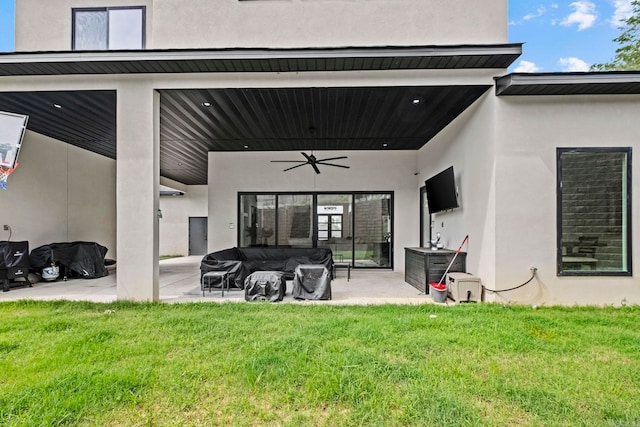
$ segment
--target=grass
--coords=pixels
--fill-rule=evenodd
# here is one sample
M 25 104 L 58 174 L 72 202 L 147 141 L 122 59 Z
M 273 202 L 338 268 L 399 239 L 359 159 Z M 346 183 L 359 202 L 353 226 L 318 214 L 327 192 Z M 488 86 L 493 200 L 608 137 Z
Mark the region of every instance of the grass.
M 174 258 L 183 257 L 183 255 L 159 255 L 159 260 L 163 260 L 170 259 Z
M 549 426 L 640 425 L 640 307 L 603 308 L 517 307 L 496 305 L 351 307 L 287 304 L 105 304 L 25 301 L 0 303 L 0 424 L 4 426 L 100 425 L 119 426 L 231 426 L 479 426 L 532 425 Z

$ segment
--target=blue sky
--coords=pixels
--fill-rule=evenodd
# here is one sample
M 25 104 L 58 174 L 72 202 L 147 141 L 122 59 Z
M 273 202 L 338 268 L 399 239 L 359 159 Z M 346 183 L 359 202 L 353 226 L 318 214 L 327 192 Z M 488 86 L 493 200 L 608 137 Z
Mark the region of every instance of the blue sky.
M 534 72 L 585 71 L 594 63 L 607 62 L 613 58 L 617 46 L 612 40 L 619 34 L 620 18 L 629 17 L 631 0 L 573 0 L 569 1 L 545 0 L 509 0 L 509 42 L 524 42 L 523 55 L 510 67 L 509 71 Z M 0 0 L 0 52 L 14 51 L 13 30 L 14 0 Z
M 620 34 L 620 20 L 628 17 L 631 11 L 631 0 L 575 0 L 571 1 L 537 0 L 509 0 L 509 42 L 524 42 L 523 54 L 510 69 L 510 71 L 533 72 L 585 71 L 595 63 L 609 62 L 614 57 L 617 44 L 612 40 Z
M 0 52 L 13 51 L 14 47 L 14 22 L 14 0 L 0 0 Z

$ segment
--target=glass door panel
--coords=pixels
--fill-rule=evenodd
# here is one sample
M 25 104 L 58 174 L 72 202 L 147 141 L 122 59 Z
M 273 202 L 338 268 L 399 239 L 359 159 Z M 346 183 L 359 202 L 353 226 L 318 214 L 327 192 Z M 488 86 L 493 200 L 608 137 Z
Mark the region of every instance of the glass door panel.
M 337 238 L 341 238 L 342 236 L 342 215 L 334 215 L 330 217 L 331 227 L 331 237 Z
M 355 194 L 354 210 L 356 226 L 354 236 L 354 267 L 391 267 L 392 241 L 391 194 L 381 194 Z
M 278 238 L 277 242 L 278 246 L 309 248 L 313 247 L 313 218 L 312 214 L 313 198 L 312 194 L 291 194 L 289 195 L 278 195 Z
M 351 194 L 319 194 L 317 197 L 317 224 L 318 230 L 317 247 L 328 248 L 332 250 L 334 261 L 342 263 L 353 263 L 352 213 L 353 209 L 352 202 L 353 198 Z
M 325 241 L 329 240 L 329 216 L 325 215 L 318 215 L 318 241 Z
M 275 237 L 275 230 L 276 222 L 275 209 L 276 195 L 261 195 L 247 194 L 240 197 L 239 240 L 239 247 L 271 246 L 275 246 L 276 242 Z

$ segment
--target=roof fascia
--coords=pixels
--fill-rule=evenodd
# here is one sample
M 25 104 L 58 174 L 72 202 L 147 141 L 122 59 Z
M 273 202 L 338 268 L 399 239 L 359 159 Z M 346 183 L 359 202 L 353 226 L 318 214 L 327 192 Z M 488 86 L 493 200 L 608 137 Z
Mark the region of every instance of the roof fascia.
M 517 90 L 524 88 L 528 89 L 528 95 L 545 95 L 542 93 L 537 93 L 536 88 L 542 89 L 549 86 L 563 86 L 574 90 L 571 94 L 599 94 L 596 90 L 590 92 L 584 90 L 585 85 L 615 85 L 640 84 L 640 72 L 628 71 L 621 71 L 619 72 L 590 72 L 578 73 L 574 72 L 568 73 L 513 73 L 503 76 L 494 78 L 495 82 L 497 96 L 521 95 Z
M 502 44 L 498 45 L 414 46 L 399 47 L 395 46 L 328 48 L 280 49 L 252 49 L 248 48 L 234 49 L 143 50 L 127 51 L 99 51 L 23 52 L 0 54 L 0 71 L 3 66 L 14 75 L 26 75 L 36 67 L 39 74 L 83 74 L 77 67 L 92 66 L 96 64 L 114 64 L 109 74 L 116 74 L 130 72 L 130 65 L 146 65 L 146 72 L 154 72 L 165 64 L 222 62 L 229 61 L 236 62 L 251 61 L 266 62 L 272 64 L 276 61 L 309 61 L 305 71 L 314 71 L 318 66 L 315 61 L 330 60 L 352 62 L 348 60 L 383 60 L 409 58 L 424 58 L 436 61 L 440 58 L 447 58 L 455 62 L 447 68 L 457 69 L 456 63 L 463 64 L 470 58 L 476 57 L 501 58 L 505 62 L 511 63 L 522 53 L 522 44 Z M 431 69 L 433 65 L 424 65 L 418 68 Z M 367 65 L 373 69 L 381 65 Z M 344 66 L 347 71 L 350 66 Z M 282 71 L 288 71 L 284 66 Z

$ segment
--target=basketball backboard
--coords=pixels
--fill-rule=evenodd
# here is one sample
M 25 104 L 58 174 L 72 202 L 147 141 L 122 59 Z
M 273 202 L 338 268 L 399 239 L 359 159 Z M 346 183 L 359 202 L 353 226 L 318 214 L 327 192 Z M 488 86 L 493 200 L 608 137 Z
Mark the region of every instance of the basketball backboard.
M 14 168 L 16 164 L 23 137 L 27 126 L 28 116 L 0 111 L 0 167 L 7 168 Z

